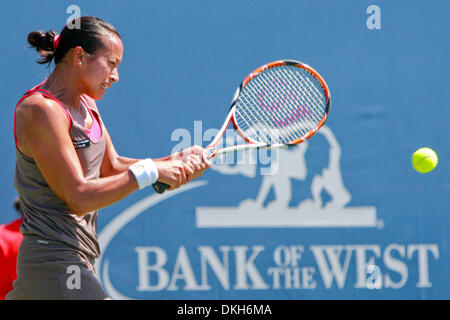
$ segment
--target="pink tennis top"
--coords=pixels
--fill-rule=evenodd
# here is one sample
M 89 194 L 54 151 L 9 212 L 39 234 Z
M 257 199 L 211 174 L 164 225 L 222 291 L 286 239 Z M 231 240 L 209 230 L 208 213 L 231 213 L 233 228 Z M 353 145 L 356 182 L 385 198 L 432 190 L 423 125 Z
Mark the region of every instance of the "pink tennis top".
M 15 127 L 16 121 L 14 112 L 14 133 L 16 144 L 16 166 L 14 183 L 19 195 L 21 208 L 24 215 L 24 220 L 21 226 L 21 231 L 26 238 L 35 237 L 57 241 L 66 245 L 68 250 L 72 249 L 84 256 L 86 261 L 91 261 L 100 255 L 100 250 L 97 238 L 97 210 L 88 213 L 80 217 L 73 213 L 63 200 L 56 195 L 47 183 L 34 160 L 21 152 L 17 147 L 17 139 Z M 99 114 L 94 103 L 89 97 L 81 95 L 81 104 L 87 109 L 93 120 L 91 128 L 86 128 L 72 119 L 64 104 L 49 92 L 41 89 L 42 83 L 25 93 L 23 97 L 19 100 L 18 104 L 25 98 L 35 94 L 39 94 L 58 103 L 70 122 L 68 133 L 71 139 L 82 168 L 85 179 L 89 180 L 99 178 L 101 165 L 105 152 L 106 144 L 102 129 L 103 125 Z
M 88 102 L 88 98 L 83 94 L 81 97 L 81 103 L 89 113 L 92 119 L 92 124 L 90 128 L 83 127 L 90 140 L 96 143 L 101 139 L 102 135 L 102 130 L 97 113 L 94 117 L 91 107 L 88 106 L 92 104 Z M 62 103 L 62 102 L 51 94 L 51 93 L 40 88 L 45 82 L 45 81 L 26 92 L 26 94 L 18 101 L 17 105 L 25 98 L 31 95 L 38 93 L 42 94 L 48 98 L 58 103 L 66 115 L 69 120 L 71 124 L 69 132 L 72 126 L 72 119 L 69 113 Z M 17 140 L 16 133 L 14 128 L 15 141 L 17 145 Z M 14 115 L 14 126 L 15 124 L 15 113 Z M 94 109 L 95 113 L 97 111 Z

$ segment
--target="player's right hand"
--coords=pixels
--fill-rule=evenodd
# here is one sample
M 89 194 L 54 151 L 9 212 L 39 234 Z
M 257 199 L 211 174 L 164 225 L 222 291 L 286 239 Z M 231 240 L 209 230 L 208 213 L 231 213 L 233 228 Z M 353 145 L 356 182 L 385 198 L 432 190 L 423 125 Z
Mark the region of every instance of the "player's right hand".
M 158 181 L 170 185 L 169 191 L 178 188 L 191 180 L 194 174 L 194 165 L 190 162 L 188 162 L 176 159 L 169 159 L 171 160 L 156 161 L 155 164 L 158 170 Z

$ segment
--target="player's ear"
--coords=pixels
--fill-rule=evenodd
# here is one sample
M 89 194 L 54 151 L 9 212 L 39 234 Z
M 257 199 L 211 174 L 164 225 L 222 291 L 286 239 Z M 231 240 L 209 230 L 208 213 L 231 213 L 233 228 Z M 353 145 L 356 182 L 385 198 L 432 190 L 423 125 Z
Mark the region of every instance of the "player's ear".
M 73 48 L 71 53 L 72 61 L 74 64 L 78 65 L 82 65 L 86 60 L 87 54 L 84 49 L 80 46 L 78 46 Z

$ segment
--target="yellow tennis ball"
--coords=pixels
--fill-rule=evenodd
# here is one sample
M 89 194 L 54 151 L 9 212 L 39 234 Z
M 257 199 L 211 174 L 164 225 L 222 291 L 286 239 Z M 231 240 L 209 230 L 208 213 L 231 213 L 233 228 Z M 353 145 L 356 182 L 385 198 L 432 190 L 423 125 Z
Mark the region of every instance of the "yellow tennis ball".
M 415 170 L 422 173 L 426 173 L 431 171 L 436 167 L 438 163 L 438 159 L 437 155 L 432 149 L 425 147 L 423 147 L 414 152 L 412 156 L 412 164 Z

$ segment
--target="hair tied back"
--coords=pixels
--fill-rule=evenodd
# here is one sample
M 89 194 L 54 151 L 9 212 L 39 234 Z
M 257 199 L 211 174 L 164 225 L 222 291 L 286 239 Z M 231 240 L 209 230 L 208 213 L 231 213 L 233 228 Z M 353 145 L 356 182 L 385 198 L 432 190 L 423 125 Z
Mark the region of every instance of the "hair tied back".
M 60 36 L 61 35 L 57 34 L 54 36 L 53 43 L 53 49 L 57 50 L 55 49 L 58 47 L 60 40 Z

